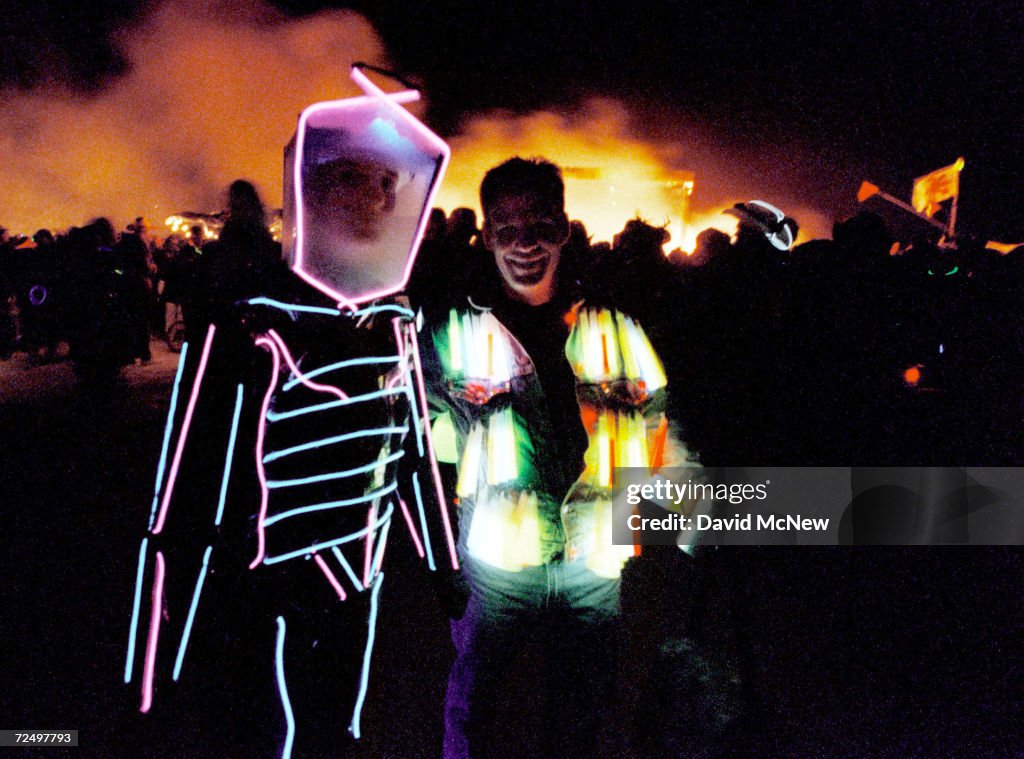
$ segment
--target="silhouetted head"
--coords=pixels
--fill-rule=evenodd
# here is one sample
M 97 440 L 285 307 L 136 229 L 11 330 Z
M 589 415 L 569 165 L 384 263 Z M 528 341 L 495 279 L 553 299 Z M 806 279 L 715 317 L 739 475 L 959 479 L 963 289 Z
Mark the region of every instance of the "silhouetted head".
M 264 206 L 254 185 L 248 181 L 239 179 L 232 182 L 228 189 L 228 214 L 229 220 L 248 225 L 257 225 L 262 228 L 266 226 Z

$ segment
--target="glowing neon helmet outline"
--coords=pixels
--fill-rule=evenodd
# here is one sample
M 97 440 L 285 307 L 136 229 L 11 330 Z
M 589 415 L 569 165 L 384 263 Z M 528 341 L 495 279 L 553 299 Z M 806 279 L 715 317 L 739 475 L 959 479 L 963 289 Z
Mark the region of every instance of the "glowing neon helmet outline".
M 286 260 L 298 276 L 315 288 L 332 298 L 342 307 L 354 308 L 358 305 L 398 292 L 404 288 L 409 278 L 418 248 L 424 234 L 433 202 L 450 159 L 450 147 L 400 104 L 419 100 L 419 91 L 407 90 L 387 94 L 373 83 L 354 65 L 350 77 L 364 91 L 364 95 L 332 101 L 315 102 L 300 113 L 294 137 L 285 150 L 285 169 L 283 246 Z M 312 128 L 309 122 L 324 114 L 342 120 L 348 115 L 365 114 L 372 109 L 386 116 L 385 124 L 396 134 L 435 162 L 435 169 L 429 182 L 419 216 L 402 262 L 394 266 L 394 277 L 389 268 L 385 273 L 387 281 L 370 286 L 355 286 L 352 290 L 342 276 L 330 279 L 310 269 L 312 257 L 307 249 L 307 232 L 310 226 L 307 214 L 303 181 L 305 161 L 306 138 Z M 387 153 L 387 146 L 381 146 L 381 153 Z M 364 267 L 378 271 L 381 267 Z

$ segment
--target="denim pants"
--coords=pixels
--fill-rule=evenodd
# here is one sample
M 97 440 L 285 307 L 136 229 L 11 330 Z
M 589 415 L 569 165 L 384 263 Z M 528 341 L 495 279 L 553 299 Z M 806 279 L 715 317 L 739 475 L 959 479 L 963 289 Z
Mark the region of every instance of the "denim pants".
M 496 717 L 499 694 L 512 686 L 515 696 L 543 708 L 543 755 L 565 757 L 594 755 L 603 713 L 610 708 L 616 669 L 617 628 L 619 605 L 619 580 L 598 577 L 579 562 L 555 562 L 512 572 L 497 569 L 465 556 L 462 563 L 472 591 L 464 617 L 450 624 L 456 655 L 446 693 L 444 759 L 507 756 L 509 752 L 485 733 Z M 544 693 L 527 692 L 516 683 L 517 672 L 512 670 L 527 641 L 539 641 Z

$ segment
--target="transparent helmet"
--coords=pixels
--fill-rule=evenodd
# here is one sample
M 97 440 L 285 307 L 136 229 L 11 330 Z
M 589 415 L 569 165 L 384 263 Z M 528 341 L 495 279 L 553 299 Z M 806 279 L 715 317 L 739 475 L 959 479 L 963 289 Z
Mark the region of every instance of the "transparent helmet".
M 419 97 L 417 92 L 408 90 L 386 95 L 355 66 L 351 76 L 366 94 L 362 96 L 313 104 L 300 113 L 296 132 L 286 148 L 282 242 L 285 259 L 300 277 L 344 306 L 352 306 L 396 292 L 405 286 L 438 188 L 450 156 L 449 146 L 401 105 Z

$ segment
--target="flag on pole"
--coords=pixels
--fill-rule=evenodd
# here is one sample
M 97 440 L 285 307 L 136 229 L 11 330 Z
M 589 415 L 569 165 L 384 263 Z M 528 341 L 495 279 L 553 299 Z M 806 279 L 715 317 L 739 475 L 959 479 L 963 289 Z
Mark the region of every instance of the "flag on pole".
M 931 172 L 914 180 L 912 202 L 915 210 L 929 217 L 933 217 L 940 209 L 940 202 L 951 198 L 955 201 L 959 193 L 959 181 L 960 173 L 964 165 L 964 160 L 961 156 L 954 163 Z

